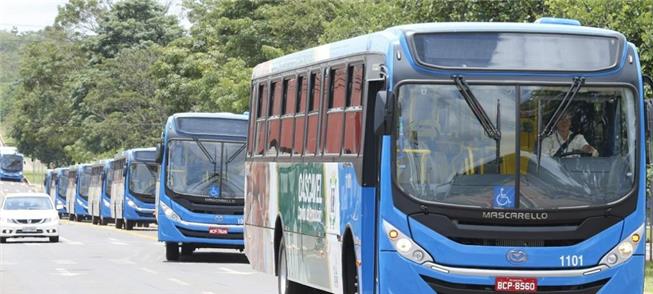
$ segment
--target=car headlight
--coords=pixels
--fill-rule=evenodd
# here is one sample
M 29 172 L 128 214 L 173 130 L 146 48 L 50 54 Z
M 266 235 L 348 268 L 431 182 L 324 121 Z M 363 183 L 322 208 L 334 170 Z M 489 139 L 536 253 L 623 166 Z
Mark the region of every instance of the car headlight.
M 128 206 L 132 207 L 133 208 L 137 208 L 137 206 L 135 202 L 130 199 L 127 202 Z
M 604 264 L 610 267 L 614 267 L 621 264 L 625 262 L 632 257 L 639 244 L 644 233 L 644 226 L 643 223 L 640 227 L 629 235 L 610 251 L 601 259 L 600 264 Z
M 409 237 L 387 222 L 385 220 L 383 223 L 386 234 L 389 240 L 397 252 L 402 256 L 416 263 L 421 264 L 428 262 L 433 262 L 432 257 L 422 248 L 418 245 Z
M 181 221 L 181 218 L 168 206 L 164 203 L 159 201 L 161 209 L 164 212 L 165 216 L 174 221 L 177 222 Z

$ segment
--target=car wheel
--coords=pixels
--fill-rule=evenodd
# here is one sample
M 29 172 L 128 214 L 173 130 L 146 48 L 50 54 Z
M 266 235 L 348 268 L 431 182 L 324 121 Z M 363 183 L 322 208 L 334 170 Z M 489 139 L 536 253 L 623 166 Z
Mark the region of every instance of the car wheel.
M 287 264 L 285 243 L 282 237 L 280 244 L 277 268 L 278 270 L 278 294 L 295 294 L 300 293 L 300 285 L 296 283 L 289 280 L 288 277 Z
M 49 241 L 53 243 L 55 243 L 59 242 L 59 236 L 55 236 L 53 237 L 49 237 Z
M 165 243 L 166 251 L 166 259 L 169 261 L 178 261 L 179 259 L 180 254 L 179 249 L 179 244 L 177 243 L 171 242 L 167 242 Z

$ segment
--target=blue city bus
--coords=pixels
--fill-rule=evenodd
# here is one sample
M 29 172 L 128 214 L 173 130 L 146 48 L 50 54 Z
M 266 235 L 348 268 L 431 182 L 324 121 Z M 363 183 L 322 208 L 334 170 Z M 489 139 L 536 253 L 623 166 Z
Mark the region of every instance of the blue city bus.
M 436 23 L 405 25 L 287 55 L 256 66 L 253 70 L 248 149 L 246 163 L 245 252 L 254 269 L 279 276 L 279 293 L 303 293 L 306 286 L 334 293 L 642 293 L 644 280 L 645 158 L 643 77 L 636 47 L 617 31 L 582 26 L 575 20 L 546 18 L 533 23 Z
M 18 182 L 23 181 L 23 172 L 24 156 L 17 151 L 15 147 L 0 147 L 0 180 L 12 181 L 16 181 Z
M 68 168 L 56 168 L 54 170 L 52 183 L 54 186 L 50 188 L 50 192 L 51 196 L 54 192 L 54 198 L 56 199 L 54 202 L 56 206 L 60 216 L 64 216 L 67 212 L 66 206 L 67 202 L 66 198 L 68 193 L 66 193 L 69 182 L 68 179 Z
M 43 188 L 45 193 L 52 196 L 51 193 L 52 189 L 54 185 L 56 175 L 55 174 L 54 170 L 49 169 L 45 171 L 44 176 Z M 55 197 L 52 197 L 53 201 L 54 204 L 55 198 Z
M 158 171 L 159 165 L 155 160 L 156 148 L 137 148 L 125 151 L 114 158 L 109 165 L 109 171 L 111 180 L 110 197 L 109 196 L 111 218 L 114 219 L 116 228 L 123 228 L 127 230 L 132 230 L 136 225 L 148 226 L 156 221 L 154 216 L 156 184 L 158 177 Z
M 79 165 L 69 167 L 67 178 L 68 180 L 68 185 L 66 189 L 66 209 L 69 215 L 69 220 L 72 220 L 80 222 L 90 217 L 88 210 L 88 197 L 92 174 L 94 170 L 92 164 L 81 164 Z
M 107 225 L 111 218 L 110 207 L 110 177 L 107 177 L 111 160 L 101 160 L 96 166 L 97 172 L 93 173 L 90 186 L 88 200 L 89 214 L 91 218 L 91 223 L 98 225 Z
M 229 113 L 179 113 L 168 117 L 162 136 L 162 142 L 158 147 L 158 159 L 161 164 L 157 202 L 158 240 L 166 243 L 166 260 L 179 260 L 180 253 L 187 256 L 198 248 L 222 248 L 243 249 L 243 243 L 244 164 L 247 129 L 247 116 Z

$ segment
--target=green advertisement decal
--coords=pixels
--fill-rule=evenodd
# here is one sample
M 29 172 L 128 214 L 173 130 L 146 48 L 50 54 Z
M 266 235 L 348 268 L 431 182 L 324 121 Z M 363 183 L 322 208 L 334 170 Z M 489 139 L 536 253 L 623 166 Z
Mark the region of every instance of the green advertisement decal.
M 315 236 L 325 235 L 323 225 L 325 223 L 324 200 L 324 187 L 323 164 L 304 163 L 306 164 L 301 164 L 279 165 L 278 169 L 279 181 L 279 210 L 283 217 L 284 224 L 289 230 Z

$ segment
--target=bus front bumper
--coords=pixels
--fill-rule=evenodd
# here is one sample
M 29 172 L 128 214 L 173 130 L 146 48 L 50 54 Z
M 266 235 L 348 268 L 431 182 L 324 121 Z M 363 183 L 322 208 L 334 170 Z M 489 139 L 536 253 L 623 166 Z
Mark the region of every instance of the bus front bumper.
M 626 262 L 613 268 L 602 265 L 583 269 L 555 270 L 520 270 L 460 268 L 432 263 L 417 264 L 402 257 L 396 251 L 382 251 L 379 256 L 380 268 L 379 286 L 382 293 L 495 293 L 494 289 L 496 277 L 528 277 L 537 278 L 538 291 L 546 291 L 546 293 L 575 293 L 579 294 L 592 293 L 643 293 L 643 279 L 644 257 L 640 255 L 633 256 Z
M 199 247 L 233 248 L 240 249 L 244 248 L 243 231 L 243 225 L 233 225 L 213 224 L 193 222 L 182 220 L 173 220 L 169 218 L 163 213 L 160 212 L 158 216 L 158 233 L 159 241 L 165 242 L 190 243 L 194 244 Z

